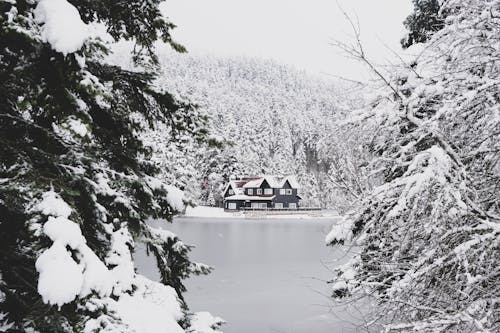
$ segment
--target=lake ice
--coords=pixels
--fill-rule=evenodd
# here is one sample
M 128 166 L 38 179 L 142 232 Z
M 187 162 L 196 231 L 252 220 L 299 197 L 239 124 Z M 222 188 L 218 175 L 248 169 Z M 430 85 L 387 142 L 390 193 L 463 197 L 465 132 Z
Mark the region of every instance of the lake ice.
M 188 291 L 185 295 L 187 303 L 192 311 L 208 311 L 225 319 L 228 323 L 222 327 L 225 333 L 257 333 L 276 332 L 299 333 L 318 333 L 355 332 L 355 328 L 351 323 L 358 321 L 357 314 L 335 305 L 329 297 L 329 286 L 326 281 L 334 276 L 328 269 L 343 264 L 349 257 L 342 248 L 333 249 L 325 246 L 324 239 L 335 220 L 254 220 L 219 218 L 176 218 L 172 224 L 161 221 L 151 222 L 157 227 L 164 228 L 174 232 L 186 243 L 196 245 L 191 254 L 192 260 L 214 266 L 214 270 L 210 275 L 191 278 L 185 281 Z M 135 256 L 139 272 L 149 277 L 158 279 L 158 275 L 151 257 L 146 257 L 144 249 L 139 247 Z

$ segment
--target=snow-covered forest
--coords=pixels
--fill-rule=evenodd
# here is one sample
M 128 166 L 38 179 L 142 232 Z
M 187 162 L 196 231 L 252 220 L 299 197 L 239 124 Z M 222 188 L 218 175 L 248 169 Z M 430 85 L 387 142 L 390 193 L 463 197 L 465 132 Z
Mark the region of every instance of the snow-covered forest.
M 343 12 L 352 29 L 349 40 L 334 40 L 331 45 L 364 66 L 373 79 L 365 83 L 322 78 L 278 61 L 242 56 L 189 55 L 172 34 L 174 27 L 161 0 L 115 2 L 70 0 L 0 0 L 0 332 L 128 332 L 142 333 L 165 332 L 218 333 L 225 321 L 215 313 L 192 311 L 185 297 L 187 277 L 210 274 L 214 268 L 189 258 L 193 247 L 170 231 L 167 223 L 183 213 L 187 204 L 221 205 L 224 186 L 232 176 L 266 174 L 295 175 L 301 185 L 302 206 L 333 208 L 342 215 L 341 223 L 334 223 L 325 240 L 327 246 L 344 249 L 348 263 L 332 267 L 330 302 L 361 312 L 357 330 L 371 332 L 499 332 L 500 325 L 500 0 L 413 0 L 396 62 L 383 66 L 372 60 L 362 41 L 362 30 L 354 15 Z M 152 258 L 157 281 L 140 273 L 133 254 L 140 247 Z M 164 221 L 166 228 L 153 226 L 151 220 Z
M 175 53 L 163 49 L 158 53 L 162 71 L 157 80 L 158 86 L 175 94 L 180 100 L 188 100 L 196 105 L 199 112 L 208 117 L 208 128 L 212 139 L 218 143 L 213 148 L 192 144 L 189 155 L 167 143 L 159 154 L 163 169 L 177 170 L 173 173 L 178 186 L 189 189 L 191 198 L 202 204 L 206 204 L 209 197 L 213 197 L 217 205 L 221 205 L 223 188 L 231 176 L 240 175 L 277 174 L 296 175 L 302 186 L 303 206 L 345 209 L 352 196 L 351 189 L 346 187 L 346 182 L 356 181 L 362 177 L 361 171 L 353 161 L 362 157 L 361 152 L 339 120 L 365 104 L 362 95 L 349 90 L 347 85 L 320 79 L 292 67 L 267 60 L 239 57 L 193 56 Z M 123 43 L 115 46 L 115 54 L 110 57 L 110 62 L 134 68 L 130 57 L 126 57 L 132 47 L 130 43 Z M 181 170 L 165 161 L 183 159 L 185 168 Z M 160 136 L 165 137 L 164 131 L 158 131 L 159 135 L 151 133 L 157 143 Z M 207 186 L 202 189 L 203 182 Z

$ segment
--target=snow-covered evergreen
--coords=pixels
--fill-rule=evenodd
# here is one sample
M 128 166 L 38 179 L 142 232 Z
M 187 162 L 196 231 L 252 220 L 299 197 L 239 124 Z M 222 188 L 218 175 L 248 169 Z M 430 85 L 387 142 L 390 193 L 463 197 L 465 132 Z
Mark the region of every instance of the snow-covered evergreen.
M 178 101 L 166 91 L 153 87 L 156 57 L 152 51 L 154 42 L 161 40 L 180 52 L 184 49 L 171 39 L 170 31 L 174 26 L 160 14 L 158 0 L 120 2 L 64 0 L 16 1 L 0 1 L 0 310 L 0 331 L 27 332 L 210 332 L 222 321 L 205 313 L 191 314 L 183 299 L 184 286 L 182 280 L 193 274 L 207 273 L 210 269 L 204 265 L 191 262 L 188 257 L 190 248 L 171 233 L 150 227 L 146 222 L 149 218 L 170 218 L 184 208 L 183 193 L 175 185 L 159 179 L 160 171 L 151 159 L 153 149 L 142 134 L 154 128 L 162 128 L 186 139 L 177 141 L 180 150 L 188 140 L 208 141 L 204 118 L 189 104 Z M 148 69 L 132 72 L 103 62 L 108 50 L 102 38 L 110 40 L 131 39 L 137 43 L 133 59 Z M 161 278 L 159 282 L 153 282 L 136 273 L 132 256 L 136 242 L 142 242 L 156 259 Z

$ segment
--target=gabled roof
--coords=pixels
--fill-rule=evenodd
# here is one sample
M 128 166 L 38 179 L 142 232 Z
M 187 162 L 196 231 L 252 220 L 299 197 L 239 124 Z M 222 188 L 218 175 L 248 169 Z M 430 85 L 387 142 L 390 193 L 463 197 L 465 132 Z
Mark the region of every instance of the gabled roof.
M 296 176 L 287 176 L 286 178 L 285 176 L 285 181 L 282 183 L 284 184 L 286 180 L 287 182 L 288 181 L 291 187 L 296 189 L 300 189 L 300 186 L 298 182 L 295 177 Z
M 252 180 L 243 185 L 244 188 L 256 188 L 260 187 L 265 178 L 261 177 L 263 178 L 257 178 L 259 179 Z M 271 184 L 268 185 L 272 186 Z
M 245 188 L 259 188 L 265 179 L 271 188 L 282 188 L 287 180 L 291 187 L 297 189 L 301 188 L 294 176 L 279 177 L 277 176 L 266 175 L 249 181 L 242 186 Z
M 244 193 L 244 189 L 242 187 L 245 183 L 245 182 L 233 180 L 230 180 L 224 189 L 223 194 L 224 192 L 225 194 L 230 186 L 233 190 L 235 194 L 242 194 Z

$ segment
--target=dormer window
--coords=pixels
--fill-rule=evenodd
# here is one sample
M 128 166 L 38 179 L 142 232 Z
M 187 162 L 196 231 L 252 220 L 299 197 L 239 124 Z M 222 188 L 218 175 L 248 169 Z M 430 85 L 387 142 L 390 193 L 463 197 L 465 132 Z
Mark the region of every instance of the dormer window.
M 253 195 L 253 189 L 248 189 L 248 195 Z
M 262 195 L 262 189 L 258 188 L 260 189 L 255 190 L 257 191 L 257 195 Z
M 279 194 L 282 195 L 286 195 L 286 189 L 280 189 Z
M 273 193 L 273 189 L 271 188 L 268 188 L 264 189 L 264 194 L 267 195 L 272 195 Z

